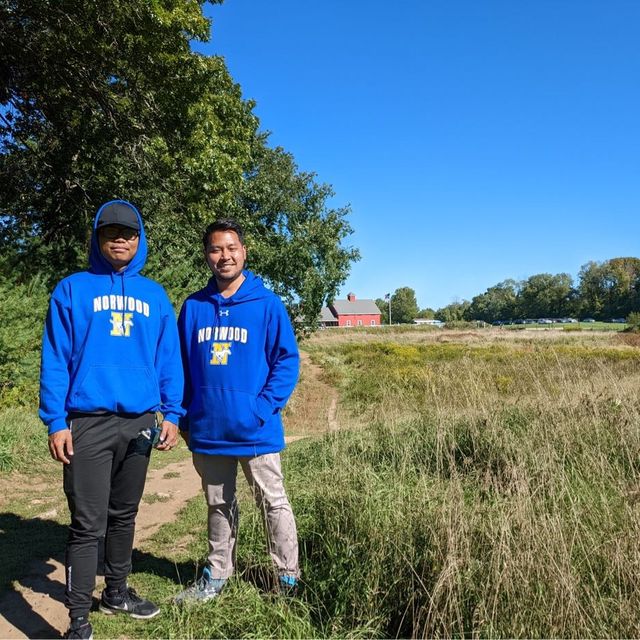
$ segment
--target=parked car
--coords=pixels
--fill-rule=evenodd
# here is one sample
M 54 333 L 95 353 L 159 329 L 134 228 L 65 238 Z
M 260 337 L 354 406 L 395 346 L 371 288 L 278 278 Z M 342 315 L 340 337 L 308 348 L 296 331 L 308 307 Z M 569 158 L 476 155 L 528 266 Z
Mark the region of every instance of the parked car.
M 581 322 L 588 323 L 594 323 L 596 322 L 595 319 L 591 318 L 586 318 L 581 321 Z
M 537 320 L 538 324 L 553 324 L 553 320 L 552 320 L 548 318 L 541 318 Z
M 619 323 L 623 324 L 626 323 L 626 319 L 624 318 L 617 318 L 610 321 L 614 323 Z

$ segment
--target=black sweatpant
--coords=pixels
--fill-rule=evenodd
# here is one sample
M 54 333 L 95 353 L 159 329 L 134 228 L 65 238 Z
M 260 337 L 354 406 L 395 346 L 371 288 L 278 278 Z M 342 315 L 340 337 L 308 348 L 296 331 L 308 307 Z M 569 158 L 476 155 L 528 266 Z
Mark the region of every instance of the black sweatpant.
M 119 587 L 124 585 L 131 570 L 131 559 L 136 517 L 145 482 L 151 447 L 150 441 L 140 434 L 142 430 L 153 427 L 155 420 L 153 412 L 137 416 L 76 414 L 69 417 L 74 453 L 69 464 L 64 466 L 64 488 L 71 515 L 65 561 L 66 575 L 65 603 L 71 617 L 89 615 L 97 570 L 99 541 L 105 536 L 105 582 L 110 587 Z

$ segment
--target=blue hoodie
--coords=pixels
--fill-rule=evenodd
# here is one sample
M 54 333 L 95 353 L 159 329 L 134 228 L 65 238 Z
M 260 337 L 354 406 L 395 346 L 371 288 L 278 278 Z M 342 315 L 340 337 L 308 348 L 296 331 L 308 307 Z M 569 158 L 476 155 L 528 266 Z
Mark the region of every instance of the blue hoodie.
M 180 429 L 189 431 L 189 447 L 194 452 L 211 455 L 252 456 L 278 452 L 284 448 L 284 434 L 281 413 L 297 382 L 299 366 L 299 354 L 289 318 L 280 298 L 264 287 L 262 280 L 248 271 L 244 271 L 245 279 L 236 293 L 226 299 L 220 294 L 214 277 L 206 287 L 187 298 L 181 310 L 178 322 L 185 374 L 185 400 L 186 417 L 181 420 Z
M 52 294 L 43 337 L 40 384 L 40 416 L 51 434 L 67 427 L 66 418 L 70 412 L 133 414 L 160 411 L 165 419 L 177 424 L 182 413 L 183 378 L 175 314 L 164 290 L 159 284 L 139 274 L 147 258 L 147 243 L 140 214 L 129 202 L 114 201 L 132 208 L 138 217 L 140 225 L 139 245 L 136 254 L 122 272 L 116 272 L 100 251 L 96 226 L 102 209 L 113 202 L 104 204 L 96 214 L 91 242 L 90 270 L 73 274 L 60 282 Z

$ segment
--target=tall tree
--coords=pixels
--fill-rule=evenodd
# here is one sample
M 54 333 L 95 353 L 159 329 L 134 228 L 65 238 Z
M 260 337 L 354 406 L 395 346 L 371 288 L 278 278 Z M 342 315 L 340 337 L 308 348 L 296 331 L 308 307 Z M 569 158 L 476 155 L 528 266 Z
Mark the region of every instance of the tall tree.
M 393 324 L 410 323 L 418 316 L 419 310 L 416 299 L 414 290 L 409 287 L 401 287 L 392 294 L 387 294 L 386 299 L 379 298 L 374 301 L 381 313 L 381 320 L 382 324 L 389 324 L 389 316 L 391 313 L 391 321 Z
M 496 320 L 506 320 L 515 318 L 517 301 L 520 284 L 510 278 L 490 288 L 483 294 L 474 297 L 467 312 L 468 319 L 482 320 L 488 322 L 492 322 Z
M 335 195 L 330 185 L 317 183 L 315 174 L 299 172 L 292 155 L 279 147 L 273 149 L 266 146 L 264 136 L 257 136 L 252 149 L 251 160 L 245 173 L 246 179 L 243 183 L 233 208 L 236 217 L 245 223 L 250 241 L 250 259 L 252 267 L 266 278 L 267 282 L 304 321 L 304 326 L 313 326 L 325 300 L 333 300 L 349 269 L 350 262 L 359 258 L 358 250 L 342 245 L 352 231 L 347 221 L 348 207 L 333 209 L 326 202 Z
M 419 310 L 414 290 L 409 287 L 401 287 L 394 292 L 391 297 L 391 322 L 395 324 L 412 323 L 417 316 Z
M 605 313 L 605 307 L 607 304 L 607 294 L 604 283 L 606 270 L 602 264 L 592 261 L 581 267 L 579 274 L 579 281 L 578 290 L 579 294 L 580 314 L 584 316 L 592 316 L 593 318 L 602 319 Z
M 381 324 L 385 325 L 389 325 L 389 299 L 376 298 L 375 303 L 380 311 L 381 315 Z
M 544 273 L 532 276 L 523 283 L 518 296 L 518 309 L 520 317 L 536 318 L 545 317 L 556 318 L 565 316 L 570 314 L 572 310 L 572 303 L 574 296 L 573 283 L 569 274 L 564 273 L 555 275 Z
M 357 251 L 342 244 L 352 231 L 347 219 L 349 209 L 328 207 L 332 189 L 298 170 L 292 157 L 283 150 L 269 148 L 267 135 L 259 132 L 253 103 L 242 99 L 241 89 L 231 78 L 222 59 L 193 53 L 189 41 L 208 39 L 210 23 L 202 14 L 203 0 L 105 0 L 99 3 L 80 0 L 0 0 L 0 216 L 2 256 L 16 267 L 28 264 L 28 274 L 38 271 L 51 281 L 84 265 L 91 219 L 99 203 L 116 196 L 131 200 L 143 210 L 151 248 L 148 272 L 164 281 L 176 300 L 207 277 L 198 249 L 203 226 L 216 217 L 236 217 L 247 226 L 253 265 L 288 302 L 298 319 L 311 326 L 324 301 L 333 296 L 346 277 Z
M 579 275 L 579 284 L 578 288 L 582 313 L 590 315 L 600 319 L 606 319 L 614 317 L 626 317 L 629 313 L 640 310 L 640 259 L 631 257 L 613 258 L 602 263 L 590 262 L 582 266 Z
M 3 238 L 27 254 L 32 266 L 58 271 L 76 267 L 84 252 L 89 221 L 98 202 L 117 194 L 133 199 L 160 186 L 162 178 L 173 173 L 175 156 L 194 127 L 190 111 L 202 95 L 203 85 L 225 69 L 221 61 L 199 59 L 190 52 L 189 39 L 206 39 L 209 25 L 201 12 L 201 3 L 129 2 L 110 0 L 103 2 L 27 0 L 0 0 L 0 40 L 2 125 L 0 129 L 0 207 L 3 213 Z

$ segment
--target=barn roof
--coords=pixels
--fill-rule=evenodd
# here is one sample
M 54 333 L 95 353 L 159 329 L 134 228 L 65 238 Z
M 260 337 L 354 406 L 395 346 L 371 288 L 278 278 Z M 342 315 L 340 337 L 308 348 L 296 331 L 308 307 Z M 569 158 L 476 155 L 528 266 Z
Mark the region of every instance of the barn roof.
M 328 307 L 322 307 L 320 314 L 320 321 L 323 322 L 329 322 L 336 321 L 337 319 L 332 312 Z
M 357 299 L 352 301 L 346 300 L 334 300 L 332 307 L 338 315 L 380 315 L 381 313 L 374 301 L 369 299 Z

